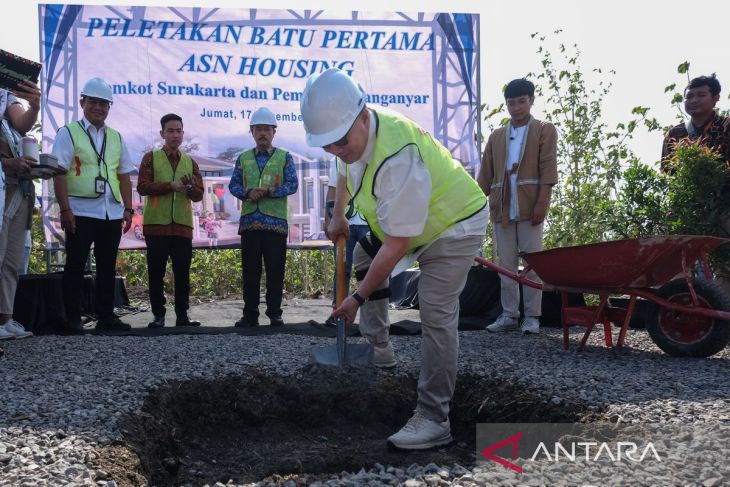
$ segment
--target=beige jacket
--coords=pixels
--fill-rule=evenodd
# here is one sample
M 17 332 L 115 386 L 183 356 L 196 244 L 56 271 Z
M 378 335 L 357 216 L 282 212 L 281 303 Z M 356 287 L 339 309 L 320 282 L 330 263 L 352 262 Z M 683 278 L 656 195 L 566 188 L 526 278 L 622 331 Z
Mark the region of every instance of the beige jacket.
M 533 210 L 537 201 L 540 185 L 553 185 L 558 183 L 557 158 L 557 131 L 552 124 L 531 117 L 521 150 L 522 154 L 517 167 L 518 214 L 520 221 L 531 219 Z M 506 170 L 507 152 L 510 124 L 494 131 L 489 137 L 482 161 L 477 180 L 484 193 L 489 196 L 490 214 L 493 223 L 501 222 L 506 225 L 509 221 L 509 210 L 510 192 L 515 189 L 510 187 L 510 179 Z

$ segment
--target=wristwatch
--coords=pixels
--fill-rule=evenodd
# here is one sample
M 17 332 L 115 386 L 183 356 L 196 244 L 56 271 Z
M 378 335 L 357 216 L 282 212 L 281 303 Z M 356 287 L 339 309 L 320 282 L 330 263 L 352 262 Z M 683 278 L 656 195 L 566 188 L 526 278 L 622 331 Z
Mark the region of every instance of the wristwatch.
M 358 302 L 359 306 L 361 306 L 365 303 L 366 299 L 361 296 L 357 291 L 354 292 L 350 295 Z
M 124 212 L 127 212 L 131 214 L 129 215 L 134 215 L 134 213 L 135 213 L 133 208 L 126 208 L 125 207 Z

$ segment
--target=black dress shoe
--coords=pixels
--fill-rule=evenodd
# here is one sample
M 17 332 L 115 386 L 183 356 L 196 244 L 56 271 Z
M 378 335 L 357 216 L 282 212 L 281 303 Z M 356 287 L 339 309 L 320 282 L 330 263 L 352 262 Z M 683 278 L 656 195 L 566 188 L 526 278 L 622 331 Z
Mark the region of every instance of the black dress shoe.
M 284 324 L 284 322 L 281 316 L 277 316 L 279 317 L 270 317 L 270 325 L 273 326 L 283 326 Z
M 148 328 L 161 328 L 165 326 L 165 315 L 158 315 L 160 316 L 155 315 L 153 321 L 148 324 Z
M 117 317 L 113 317 L 100 320 L 97 323 L 95 329 L 101 331 L 127 331 L 131 329 L 131 325 L 128 324 L 122 321 Z
M 258 319 L 256 318 L 246 317 L 244 316 L 234 324 L 235 327 L 244 328 L 250 328 L 254 327 L 259 326 Z
M 178 316 L 176 320 L 176 326 L 180 326 L 197 327 L 201 326 L 201 322 L 197 321 L 191 321 L 187 315 L 181 315 L 183 316 Z

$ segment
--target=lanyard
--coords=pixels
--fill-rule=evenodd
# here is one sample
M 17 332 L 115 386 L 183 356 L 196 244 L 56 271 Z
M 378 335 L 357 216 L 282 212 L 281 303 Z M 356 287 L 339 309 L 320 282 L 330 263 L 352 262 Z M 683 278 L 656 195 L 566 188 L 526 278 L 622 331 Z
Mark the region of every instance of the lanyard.
M 105 166 L 106 164 L 104 159 L 105 149 L 106 149 L 107 135 L 106 130 L 104 130 L 104 135 L 102 144 L 101 151 L 97 150 L 95 143 L 89 131 L 82 126 L 80 122 L 79 123 L 82 127 L 82 128 L 88 137 L 93 149 L 97 156 L 97 163 L 100 167 L 103 162 Z

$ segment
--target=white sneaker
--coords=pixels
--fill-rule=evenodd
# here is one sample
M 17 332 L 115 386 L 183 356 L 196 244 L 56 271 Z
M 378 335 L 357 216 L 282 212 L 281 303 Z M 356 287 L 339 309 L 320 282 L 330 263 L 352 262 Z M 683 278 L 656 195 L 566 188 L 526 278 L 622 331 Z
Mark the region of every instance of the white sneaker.
M 448 444 L 453 441 L 450 431 L 450 423 L 448 418 L 443 422 L 440 423 L 425 417 L 417 410 L 402 429 L 389 437 L 387 441 L 395 448 L 409 450 L 420 450 L 432 448 Z
M 510 331 L 519 329 L 517 318 L 501 314 L 495 321 L 495 322 L 487 326 L 486 330 L 493 333 L 500 332 Z
M 390 341 L 388 341 L 386 347 L 380 347 L 374 344 L 373 345 L 373 366 L 380 368 L 391 368 L 396 367 L 397 363 L 392 345 Z
M 33 333 L 29 331 L 26 331 L 23 325 L 12 319 L 3 326 L 6 330 L 12 332 L 16 339 L 32 337 Z
M 540 325 L 538 318 L 534 317 L 525 317 L 521 324 L 520 328 L 523 334 L 538 334 Z
M 0 340 L 4 340 L 13 339 L 15 338 L 15 334 L 13 332 L 6 328 L 6 325 L 0 325 Z

